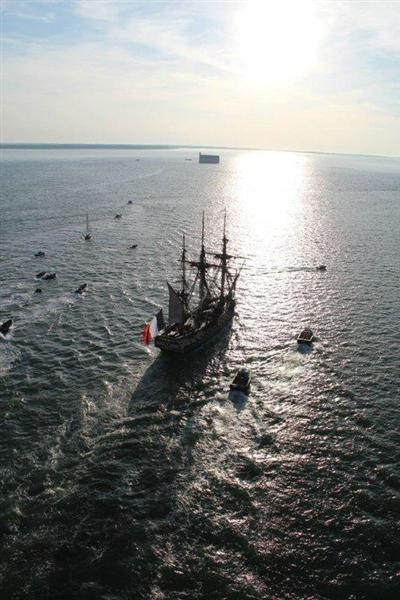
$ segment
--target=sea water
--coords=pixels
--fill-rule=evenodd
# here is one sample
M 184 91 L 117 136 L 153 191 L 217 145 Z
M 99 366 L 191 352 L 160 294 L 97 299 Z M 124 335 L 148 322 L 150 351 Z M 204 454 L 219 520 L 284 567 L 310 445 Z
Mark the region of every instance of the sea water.
M 13 318 L 11 333 L 0 340 L 0 587 L 4 599 L 165 599 L 395 599 L 400 591 L 400 452 L 399 448 L 400 348 L 400 159 L 294 153 L 215 150 L 221 155 L 220 165 L 202 165 L 195 150 L 25 149 L 3 150 L 0 240 L 0 322 Z M 242 257 L 231 266 L 242 270 L 237 287 L 237 310 L 231 327 L 205 350 L 183 357 L 166 356 L 142 342 L 143 324 L 168 303 L 166 280 L 179 286 L 181 242 L 184 231 L 189 257 L 198 258 L 203 210 L 208 250 L 220 251 L 225 208 L 229 251 Z M 228 398 L 229 384 L 242 365 L 253 371 L 250 397 Z M 318 338 L 310 350 L 298 348 L 295 337 L 308 325 Z M 34 279 L 39 271 L 58 273 L 53 282 Z M 82 240 L 88 213 L 93 240 Z M 89 284 L 84 295 L 73 293 L 83 283 Z M 46 257 L 33 257 L 41 249 Z

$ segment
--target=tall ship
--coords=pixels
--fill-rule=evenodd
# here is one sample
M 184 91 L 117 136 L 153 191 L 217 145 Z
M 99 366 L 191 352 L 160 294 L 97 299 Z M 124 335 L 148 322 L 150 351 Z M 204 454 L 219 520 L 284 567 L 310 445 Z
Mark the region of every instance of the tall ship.
M 218 335 L 231 321 L 234 315 L 236 286 L 243 263 L 239 269 L 230 269 L 230 263 L 232 259 L 245 259 L 241 257 L 232 255 L 227 252 L 228 240 L 226 236 L 226 214 L 224 218 L 224 222 L 221 252 L 209 252 L 205 251 L 204 228 L 204 214 L 203 212 L 201 247 L 199 260 L 188 260 L 186 252 L 185 235 L 183 235 L 183 241 L 181 259 L 181 274 L 180 289 L 176 289 L 171 284 L 167 282 L 169 294 L 169 305 L 168 324 L 164 323 L 162 309 L 150 322 L 146 324 L 144 337 L 147 344 L 154 338 L 155 346 L 166 352 L 179 353 L 185 353 L 199 348 Z M 212 263 L 207 257 L 211 257 Z

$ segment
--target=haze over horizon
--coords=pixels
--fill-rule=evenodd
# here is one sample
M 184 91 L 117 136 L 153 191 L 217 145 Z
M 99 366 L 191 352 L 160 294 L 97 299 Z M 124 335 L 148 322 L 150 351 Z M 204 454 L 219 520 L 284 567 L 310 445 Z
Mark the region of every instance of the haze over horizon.
M 385 155 L 400 155 L 400 11 L 398 2 L 372 2 L 340 3 L 303 0 L 276 2 L 243 1 L 231 2 L 136 2 L 117 0 L 6 0 L 2 2 L 3 58 L 3 83 L 2 142 L 14 143 L 162 144 Z

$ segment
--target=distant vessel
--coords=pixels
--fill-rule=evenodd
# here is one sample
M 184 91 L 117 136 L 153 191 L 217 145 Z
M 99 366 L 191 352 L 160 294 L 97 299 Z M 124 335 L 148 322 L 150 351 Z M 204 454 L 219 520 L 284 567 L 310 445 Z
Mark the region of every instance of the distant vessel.
M 215 155 L 203 154 L 199 151 L 199 163 L 219 164 L 218 163 L 220 162 L 220 158 L 219 155 Z
M 313 331 L 309 328 L 305 328 L 300 334 L 297 339 L 298 344 L 304 344 L 311 345 L 315 338 Z
M 13 323 L 12 319 L 10 319 L 0 324 L 0 333 L 4 336 L 6 336 L 8 333 Z
M 228 267 L 228 262 L 233 258 L 244 258 L 227 254 L 226 217 L 224 217 L 224 224 L 221 253 L 206 252 L 204 244 L 204 215 L 203 213 L 202 228 L 202 238 L 200 256 L 198 261 L 191 261 L 186 259 L 185 237 L 183 234 L 183 245 L 181 258 L 182 270 L 180 291 L 176 291 L 168 282 L 169 298 L 169 317 L 167 326 L 163 323 L 162 311 L 147 324 L 146 323 L 144 337 L 147 344 L 154 338 L 155 346 L 164 351 L 176 353 L 184 353 L 198 348 L 217 336 L 233 318 L 235 306 L 235 293 L 236 285 L 241 269 L 232 272 Z M 190 283 L 186 277 L 186 265 L 194 269 L 193 278 Z M 212 255 L 217 262 L 209 263 L 206 258 L 206 254 Z
M 80 294 L 81 294 L 86 291 L 87 287 L 87 283 L 83 283 L 85 284 L 81 284 L 75 291 L 75 293 Z
M 90 215 L 86 214 L 86 231 L 83 235 L 83 239 L 87 241 L 91 240 L 92 236 L 89 225 L 89 216 Z
M 235 377 L 230 385 L 230 389 L 233 390 L 241 391 L 248 395 L 250 390 L 251 376 L 251 371 L 244 368 L 239 369 Z

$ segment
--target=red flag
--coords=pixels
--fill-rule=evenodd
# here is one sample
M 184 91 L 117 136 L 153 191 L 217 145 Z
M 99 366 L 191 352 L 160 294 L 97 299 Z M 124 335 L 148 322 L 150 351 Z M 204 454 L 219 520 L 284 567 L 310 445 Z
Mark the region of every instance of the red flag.
M 158 334 L 159 333 L 157 317 L 155 315 L 149 322 L 145 324 L 144 333 L 144 340 L 145 344 L 149 344 Z
M 152 340 L 152 338 L 150 332 L 150 323 L 146 323 L 144 329 L 143 336 L 144 342 L 147 346 Z

